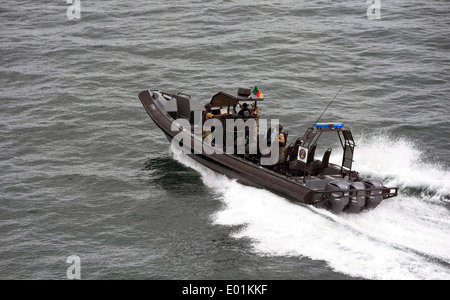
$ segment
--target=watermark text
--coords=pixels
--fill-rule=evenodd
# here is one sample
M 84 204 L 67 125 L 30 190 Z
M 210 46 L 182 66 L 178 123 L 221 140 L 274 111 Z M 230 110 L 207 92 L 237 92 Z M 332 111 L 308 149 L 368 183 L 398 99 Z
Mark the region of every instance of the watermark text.
M 369 4 L 369 6 L 367 10 L 367 18 L 370 20 L 381 19 L 381 0 L 367 0 L 367 4 Z
M 67 18 L 70 20 L 77 20 L 81 19 L 81 0 L 66 0 L 67 2 L 67 4 L 71 4 L 71 5 L 67 10 Z
M 70 280 L 76 279 L 79 280 L 81 279 L 81 262 L 80 257 L 73 255 L 68 257 L 66 262 L 69 264 L 71 264 L 67 270 L 67 278 Z

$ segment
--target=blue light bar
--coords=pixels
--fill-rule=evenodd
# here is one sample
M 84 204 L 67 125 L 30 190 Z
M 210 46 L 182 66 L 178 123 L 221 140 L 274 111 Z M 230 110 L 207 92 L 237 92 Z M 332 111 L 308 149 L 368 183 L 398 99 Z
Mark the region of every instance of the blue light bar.
M 312 125 L 317 128 L 327 128 L 336 129 L 340 130 L 343 126 L 344 128 L 344 123 L 316 123 Z

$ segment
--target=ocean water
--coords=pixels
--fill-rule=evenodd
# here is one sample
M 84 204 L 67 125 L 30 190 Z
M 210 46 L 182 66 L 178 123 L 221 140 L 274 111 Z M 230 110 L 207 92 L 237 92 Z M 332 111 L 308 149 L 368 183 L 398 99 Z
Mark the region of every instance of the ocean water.
M 381 0 L 381 19 L 369 20 L 366 15 L 369 5 L 364 1 L 236 1 L 232 0 L 188 1 L 81 1 L 80 20 L 68 20 L 66 1 L 3 1 L 0 9 L 0 279 L 66 279 L 67 257 L 75 255 L 81 259 L 81 279 L 450 279 L 450 122 L 448 116 L 450 88 L 450 5 L 449 1 Z M 323 210 L 297 205 L 270 192 L 243 186 L 207 169 L 169 147 L 169 143 L 147 115 L 137 96 L 145 88 L 186 93 L 205 104 L 218 90 L 258 85 L 266 97 L 262 107 L 264 118 L 279 119 L 293 140 L 315 121 L 341 87 L 345 86 L 321 120 L 344 122 L 352 130 L 357 144 L 354 168 L 364 175 L 382 178 L 386 185 L 399 186 L 400 195 L 381 204 L 377 209 L 356 215 L 335 215 Z M 339 163 L 338 141 L 326 139 L 334 148 L 331 160 Z

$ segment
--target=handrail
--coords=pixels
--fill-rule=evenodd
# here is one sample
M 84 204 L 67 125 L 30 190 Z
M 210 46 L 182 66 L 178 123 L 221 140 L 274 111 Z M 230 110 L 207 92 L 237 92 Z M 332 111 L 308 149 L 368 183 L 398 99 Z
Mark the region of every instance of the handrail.
M 191 96 L 185 93 L 180 92 L 176 95 L 182 95 L 187 96 L 190 100 L 191 98 Z

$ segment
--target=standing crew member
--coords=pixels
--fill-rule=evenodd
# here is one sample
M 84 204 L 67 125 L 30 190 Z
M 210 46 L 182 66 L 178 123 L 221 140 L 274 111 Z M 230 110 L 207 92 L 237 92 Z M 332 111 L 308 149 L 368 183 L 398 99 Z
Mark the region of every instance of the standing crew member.
M 251 116 L 251 112 L 248 108 L 248 104 L 246 103 L 245 102 L 242 106 L 242 109 L 238 112 L 238 116 L 239 115 L 243 118 L 249 118 Z
M 280 123 L 279 125 L 279 132 L 278 136 L 279 144 L 279 158 L 280 158 L 284 157 L 285 153 L 286 145 L 286 139 L 285 135 L 282 131 L 283 127 Z

